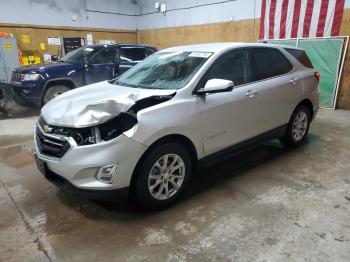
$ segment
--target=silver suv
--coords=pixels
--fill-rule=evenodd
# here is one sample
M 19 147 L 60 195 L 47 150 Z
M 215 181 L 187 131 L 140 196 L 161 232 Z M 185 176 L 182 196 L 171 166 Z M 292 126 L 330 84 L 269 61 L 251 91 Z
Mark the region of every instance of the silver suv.
M 303 142 L 308 132 L 310 123 L 315 116 L 319 105 L 319 94 L 318 89 L 319 73 L 314 70 L 304 50 L 284 46 L 261 44 L 231 43 L 214 43 L 170 48 L 154 54 L 116 79 L 90 85 L 62 94 L 43 107 L 35 132 L 36 158 L 39 169 L 52 181 L 81 193 L 108 194 L 120 189 L 130 188 L 133 196 L 146 208 L 162 208 L 169 205 L 179 198 L 187 186 L 192 173 L 199 167 L 206 166 L 224 158 L 228 158 L 244 147 L 263 140 L 278 138 L 285 146 L 297 146 Z

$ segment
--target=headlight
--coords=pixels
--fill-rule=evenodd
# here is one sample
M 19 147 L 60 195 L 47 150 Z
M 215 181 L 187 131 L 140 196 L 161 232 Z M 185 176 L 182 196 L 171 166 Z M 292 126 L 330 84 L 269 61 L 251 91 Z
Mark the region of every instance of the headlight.
M 22 81 L 35 81 L 42 77 L 41 75 L 36 73 L 37 74 L 22 74 L 22 78 L 21 76 Z

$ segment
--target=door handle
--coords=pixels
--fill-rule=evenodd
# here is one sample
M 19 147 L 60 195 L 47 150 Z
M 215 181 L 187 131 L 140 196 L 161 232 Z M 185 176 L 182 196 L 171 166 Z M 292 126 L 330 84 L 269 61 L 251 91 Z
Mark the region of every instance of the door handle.
M 296 84 L 297 79 L 293 78 L 288 82 L 294 85 Z
M 256 90 L 249 90 L 246 92 L 246 96 L 250 97 L 254 97 L 257 93 L 258 95 L 258 91 Z

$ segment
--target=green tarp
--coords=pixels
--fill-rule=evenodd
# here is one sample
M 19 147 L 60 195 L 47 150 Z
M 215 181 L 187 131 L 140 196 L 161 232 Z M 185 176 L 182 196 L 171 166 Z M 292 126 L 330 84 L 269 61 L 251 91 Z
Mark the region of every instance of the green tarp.
M 299 47 L 305 50 L 307 54 L 312 62 L 314 66 L 315 70 L 319 71 L 321 76 L 320 85 L 320 106 L 330 108 L 334 107 L 335 100 L 335 96 L 341 60 L 343 46 L 344 42 L 344 38 L 320 38 L 318 39 L 300 39 L 299 41 L 295 40 L 268 40 L 269 43 L 286 45 Z

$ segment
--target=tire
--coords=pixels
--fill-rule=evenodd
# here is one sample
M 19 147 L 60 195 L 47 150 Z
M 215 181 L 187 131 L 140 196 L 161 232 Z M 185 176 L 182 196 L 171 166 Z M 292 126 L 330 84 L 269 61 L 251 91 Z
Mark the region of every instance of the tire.
M 135 188 L 136 200 L 145 210 L 157 210 L 165 208 L 174 203 L 184 192 L 188 185 L 189 180 L 191 176 L 191 158 L 186 148 L 178 143 L 166 143 L 157 147 L 146 155 L 136 175 Z M 167 169 L 164 169 L 165 159 L 167 159 Z M 171 166 L 179 167 L 175 169 L 171 169 Z
M 289 147 L 295 147 L 303 143 L 305 140 L 308 134 L 309 129 L 311 120 L 311 116 L 310 111 L 305 105 L 300 105 L 295 109 L 289 122 L 286 134 L 284 137 L 280 138 L 280 141 L 284 146 Z
M 50 87 L 46 90 L 44 95 L 43 98 L 42 102 L 42 106 L 49 102 L 49 101 L 53 99 L 57 96 L 65 92 L 70 90 L 70 88 L 66 86 L 62 85 L 55 85 L 51 87 Z

